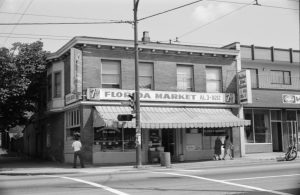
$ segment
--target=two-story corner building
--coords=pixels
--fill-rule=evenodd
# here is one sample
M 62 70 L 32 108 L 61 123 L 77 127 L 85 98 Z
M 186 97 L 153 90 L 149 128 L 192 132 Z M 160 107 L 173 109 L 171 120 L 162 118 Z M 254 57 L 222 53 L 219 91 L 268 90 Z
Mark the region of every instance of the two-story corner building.
M 242 68 L 250 70 L 251 74 L 252 98 L 252 103 L 244 106 L 245 119 L 251 120 L 251 126 L 245 127 L 245 153 L 286 151 L 288 145 L 293 142 L 299 145 L 300 141 L 300 128 L 299 124 L 300 118 L 300 66 L 299 62 L 300 58 L 299 50 L 285 49 L 279 49 L 272 47 L 259 47 L 253 45 L 249 46 L 241 46 Z
M 191 160 L 212 159 L 214 143 L 217 136 L 223 138 L 228 134 L 235 146 L 234 155 L 237 157 L 241 155 L 241 138 L 244 131 L 243 126 L 250 125 L 250 121 L 237 117 L 241 107 L 237 104 L 236 95 L 237 90 L 236 73 L 241 68 L 239 59 L 240 51 L 235 49 L 208 47 L 150 42 L 149 37 L 144 33 L 143 41 L 139 41 L 139 69 L 142 142 L 142 163 L 158 162 L 160 151 L 170 152 L 172 160 Z M 48 58 L 48 111 L 40 127 L 46 132 L 45 139 L 45 155 L 64 162 L 72 162 L 73 154 L 71 147 L 74 132 L 80 132 L 86 161 L 93 164 L 102 163 L 136 163 L 135 139 L 135 120 L 120 123 L 117 119 L 118 114 L 131 114 L 131 109 L 126 103 L 129 99 L 128 95 L 134 92 L 135 86 L 134 45 L 132 40 L 128 40 L 82 37 L 75 37 Z

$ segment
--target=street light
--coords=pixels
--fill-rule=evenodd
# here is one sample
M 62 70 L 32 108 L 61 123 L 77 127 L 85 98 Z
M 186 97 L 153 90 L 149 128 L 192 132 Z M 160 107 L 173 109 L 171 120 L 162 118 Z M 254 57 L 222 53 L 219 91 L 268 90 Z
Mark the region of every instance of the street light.
M 136 116 L 136 168 L 140 168 L 142 166 L 141 145 L 141 136 L 140 117 L 140 100 L 139 93 L 140 95 L 139 84 L 139 75 L 138 58 L 139 60 L 138 51 L 138 38 L 137 21 L 138 23 L 137 16 L 137 12 L 138 8 L 139 0 L 133 0 L 134 6 L 134 10 L 133 8 L 134 14 L 134 38 L 135 58 L 135 92 Z

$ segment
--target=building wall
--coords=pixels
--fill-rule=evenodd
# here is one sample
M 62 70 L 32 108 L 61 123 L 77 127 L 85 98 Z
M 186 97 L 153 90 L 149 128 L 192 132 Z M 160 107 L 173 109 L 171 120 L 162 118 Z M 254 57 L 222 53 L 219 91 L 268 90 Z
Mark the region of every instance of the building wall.
M 170 54 L 160 53 L 162 54 L 156 54 L 141 51 L 138 58 L 143 62 L 154 62 L 154 90 L 163 91 L 177 91 L 176 68 L 177 64 L 182 64 L 193 65 L 194 69 L 194 87 L 196 92 L 206 92 L 205 71 L 205 66 L 217 66 L 222 68 L 223 86 L 223 92 L 229 92 L 234 93 L 236 90 L 236 83 L 235 76 L 236 72 L 235 63 L 232 58 L 216 56 L 217 57 L 209 56 L 201 56 L 199 55 L 195 56 L 191 55 L 174 53 Z M 133 52 L 124 50 L 102 48 L 98 49 L 88 46 L 83 48 L 83 90 L 90 87 L 101 87 L 100 68 L 101 70 L 101 59 L 121 60 L 121 89 L 134 89 L 135 81 L 135 71 Z
M 55 113 L 57 114 L 53 114 L 49 115 L 45 125 L 45 131 L 44 129 L 45 137 L 45 143 L 46 147 L 45 152 L 45 158 L 55 161 L 64 162 L 64 158 L 63 154 L 64 148 L 64 114 L 62 113 Z

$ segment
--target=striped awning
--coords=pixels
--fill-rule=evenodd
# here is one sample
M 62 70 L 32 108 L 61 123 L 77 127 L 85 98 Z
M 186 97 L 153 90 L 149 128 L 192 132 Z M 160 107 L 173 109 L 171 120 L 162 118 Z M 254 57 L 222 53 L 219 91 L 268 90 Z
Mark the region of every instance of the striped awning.
M 161 107 L 141 107 L 140 112 L 141 128 L 149 128 L 153 129 L 168 128 L 210 128 L 231 127 L 248 126 L 251 122 L 248 120 L 244 120 L 237 117 L 228 109 L 204 108 Z M 135 128 L 135 118 L 131 121 L 123 122 L 119 122 L 116 117 L 120 114 L 130 114 L 132 110 L 128 107 L 122 106 L 96 106 L 94 116 L 94 127 L 120 127 L 123 125 L 124 128 Z

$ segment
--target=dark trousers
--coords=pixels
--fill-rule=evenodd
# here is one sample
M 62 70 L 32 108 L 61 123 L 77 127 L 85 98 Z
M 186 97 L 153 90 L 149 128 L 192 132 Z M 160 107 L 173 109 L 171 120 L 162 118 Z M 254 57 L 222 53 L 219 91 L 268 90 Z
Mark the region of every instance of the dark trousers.
M 82 156 L 81 151 L 78 151 L 74 152 L 74 154 L 73 167 L 76 168 L 77 161 L 77 157 L 79 157 L 81 167 L 84 168 L 83 160 Z

